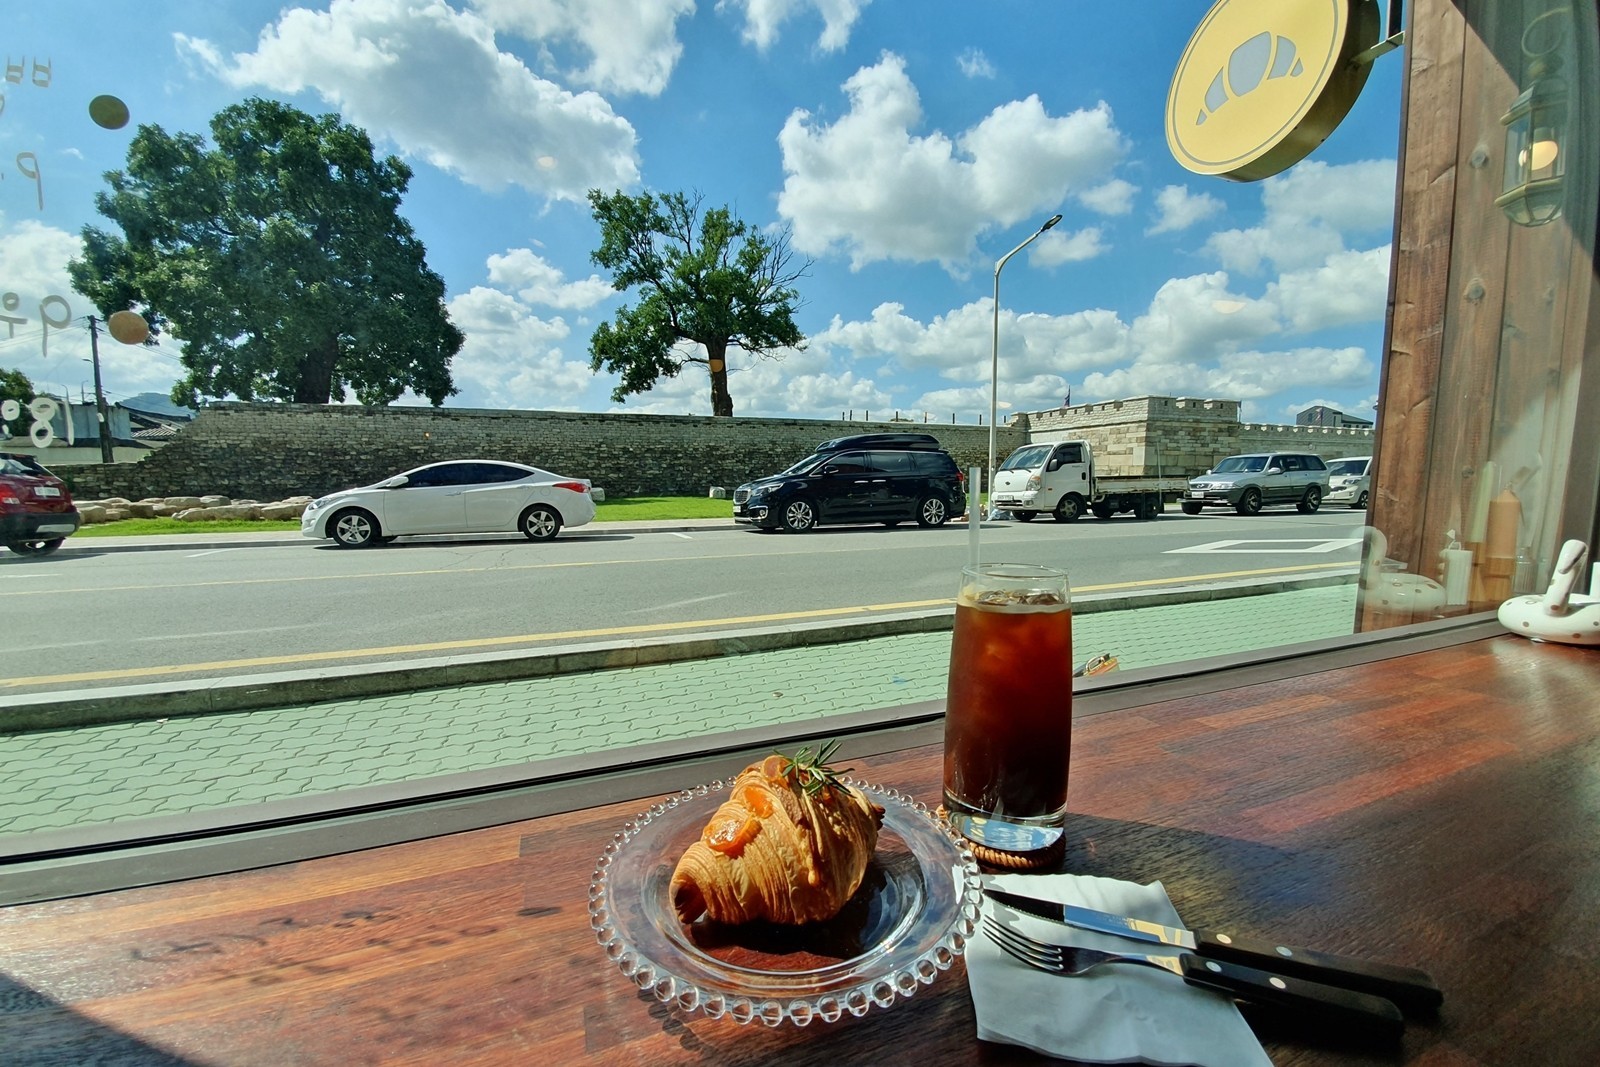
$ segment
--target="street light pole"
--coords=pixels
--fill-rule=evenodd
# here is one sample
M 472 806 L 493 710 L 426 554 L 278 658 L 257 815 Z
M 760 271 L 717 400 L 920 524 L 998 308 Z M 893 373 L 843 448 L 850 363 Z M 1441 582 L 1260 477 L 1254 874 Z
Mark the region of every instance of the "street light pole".
M 993 487 L 997 468 L 996 449 L 997 388 L 998 384 L 998 337 L 1000 308 L 999 291 L 1001 270 L 1009 259 L 1062 220 L 1062 214 L 1054 214 L 1038 230 L 996 262 L 994 273 L 992 352 L 991 363 L 991 388 L 989 418 L 988 461 L 988 489 L 991 501 L 989 511 L 993 512 Z

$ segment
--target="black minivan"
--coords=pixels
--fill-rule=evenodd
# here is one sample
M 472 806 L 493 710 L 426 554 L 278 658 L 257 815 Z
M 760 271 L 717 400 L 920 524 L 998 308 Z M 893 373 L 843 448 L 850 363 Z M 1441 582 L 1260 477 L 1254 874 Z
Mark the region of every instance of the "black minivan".
M 782 529 L 800 533 L 822 524 L 881 523 L 890 527 L 913 520 L 926 527 L 936 527 L 965 512 L 965 479 L 953 459 L 932 435 L 917 433 L 883 433 L 848 436 L 821 443 L 812 454 L 781 473 L 741 485 L 733 493 L 734 522 L 765 530 Z

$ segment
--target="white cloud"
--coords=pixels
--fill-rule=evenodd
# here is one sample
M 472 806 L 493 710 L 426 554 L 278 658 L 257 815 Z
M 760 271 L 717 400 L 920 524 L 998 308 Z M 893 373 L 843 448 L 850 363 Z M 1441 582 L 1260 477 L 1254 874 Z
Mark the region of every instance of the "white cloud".
M 526 247 L 488 256 L 487 263 L 489 280 L 497 286 L 512 290 L 526 304 L 578 309 L 590 307 L 616 293 L 612 284 L 594 274 L 583 280 L 568 282 L 560 270 Z
M 1273 345 L 1290 334 L 1383 319 L 1388 250 L 1338 254 L 1318 269 L 1283 276 L 1257 298 L 1235 292 L 1225 271 L 1169 279 L 1155 292 L 1146 309 L 1129 323 L 1103 308 L 1058 315 L 1000 311 L 999 396 L 1015 411 L 1056 407 L 1070 387 L 1076 400 L 1093 400 L 1146 394 L 1207 396 L 1258 402 L 1288 390 L 1361 388 L 1375 375 L 1375 359 L 1359 346 Z M 932 369 L 952 385 L 909 398 L 889 387 L 894 407 L 931 411 L 941 418 L 987 412 L 993 323 L 993 303 L 983 298 L 921 322 L 896 302 L 880 304 L 865 321 L 835 320 L 810 338 L 811 353 L 824 355 L 835 368 L 882 362 L 904 369 L 909 376 Z
M 1275 307 L 1271 302 L 1238 299 L 1228 291 L 1229 277 L 1224 271 L 1170 279 L 1157 290 L 1144 313 L 1136 317 L 1131 327 L 1130 343 L 1141 362 L 1157 365 L 1185 360 L 1206 360 L 1281 331 Z
M 1319 220 L 1346 233 L 1388 233 L 1392 230 L 1396 174 L 1395 160 L 1372 160 L 1345 164 L 1329 164 L 1318 161 L 1307 161 L 1265 182 L 1262 188 L 1263 203 L 1273 224 L 1280 225 Z
M 1055 228 L 1041 236 L 1028 250 L 1030 261 L 1035 266 L 1050 267 L 1069 262 L 1078 262 L 1094 258 L 1109 251 L 1111 247 L 1103 242 L 1101 229 L 1093 227 L 1067 234 Z
M 571 333 L 562 319 L 544 320 L 530 313 L 527 307 L 508 294 L 485 287 L 476 287 L 448 301 L 449 316 L 467 339 L 452 363 L 451 374 L 461 394 L 451 400 L 452 406 L 561 410 L 584 408 L 584 392 L 597 381 L 587 362 L 566 359 L 563 348 Z
M 1208 193 L 1192 193 L 1186 186 L 1168 185 L 1156 195 L 1157 220 L 1144 232 L 1149 235 L 1183 230 L 1223 211 L 1226 206 L 1221 199 Z
M 975 47 L 968 47 L 956 60 L 958 67 L 963 75 L 968 78 L 994 78 L 996 74 L 995 69 L 983 51 Z
M 84 317 L 99 311 L 72 288 L 65 264 L 82 254 L 82 241 L 74 234 L 28 219 L 12 224 L 0 213 L 0 315 L 0 368 L 19 370 L 39 389 L 75 402 L 93 398 L 91 347 Z M 169 339 L 159 347 L 120 344 L 105 333 L 102 322 L 98 345 L 104 391 L 110 400 L 148 391 L 167 393 L 183 371 L 176 359 L 182 347 Z
M 776 42 L 783 23 L 807 10 L 813 10 L 823 19 L 823 28 L 816 45 L 823 52 L 837 51 L 847 44 L 852 28 L 871 0 L 718 0 L 717 10 L 742 9 L 744 13 L 744 39 L 764 51 Z
M 922 121 L 921 101 L 900 57 L 886 52 L 876 65 L 859 69 L 843 86 L 850 101 L 849 111 L 830 126 L 816 123 L 807 111 L 793 111 L 779 136 L 787 179 L 778 200 L 779 212 L 792 223 L 795 249 L 807 254 L 848 253 L 853 270 L 879 260 L 935 261 L 954 271 L 975 258 L 978 237 L 992 229 L 1039 217 L 1060 205 L 1072 192 L 1101 184 L 1126 148 L 1106 104 L 1063 117 L 1050 117 L 1036 96 L 998 106 L 978 124 L 952 138 L 943 132 L 915 133 Z
M 904 307 L 894 302 L 879 305 L 867 321 L 845 322 L 836 318 L 828 328 L 809 338 L 810 351 L 827 354 L 835 364 L 848 366 L 892 356 L 898 365 L 912 372 L 931 369 L 950 380 L 972 382 L 972 390 L 981 387 L 986 398 L 994 323 L 992 300 L 985 297 L 923 323 L 905 314 Z M 1128 331 L 1113 312 L 1097 309 L 1061 316 L 1021 313 L 1001 308 L 1000 377 L 1011 384 L 1045 375 L 1059 375 L 1129 358 Z
M 1267 287 L 1266 298 L 1276 304 L 1283 319 L 1295 332 L 1306 332 L 1334 326 L 1382 321 L 1387 304 L 1391 250 L 1389 244 L 1363 252 L 1345 251 L 1329 256 L 1322 265 L 1302 271 L 1287 272 Z
M 1301 163 L 1292 170 L 1262 183 L 1261 191 L 1264 219 L 1257 227 L 1216 232 L 1207 243 L 1206 248 L 1227 268 L 1253 274 L 1269 264 L 1280 272 L 1313 268 L 1346 248 L 1347 237 L 1392 232 L 1395 161 L 1383 160 L 1334 165 L 1313 161 Z
M 1096 397 L 1122 397 L 1151 394 L 1239 399 L 1247 402 L 1280 393 L 1285 387 L 1360 386 L 1371 380 L 1375 367 L 1361 347 L 1334 349 L 1312 347 L 1275 351 L 1248 351 L 1223 356 L 1215 363 L 1180 362 L 1147 363 L 1088 375 L 1083 384 L 1085 394 Z
M 479 187 L 494 190 L 513 184 L 556 199 L 582 201 L 587 188 L 632 188 L 639 180 L 635 131 L 595 92 L 572 93 L 534 74 L 515 57 L 496 48 L 492 26 L 477 14 L 455 11 L 441 0 L 334 0 L 326 12 L 290 8 L 261 32 L 256 51 L 224 59 L 211 43 L 175 34 L 178 49 L 236 89 L 262 87 L 281 93 L 314 92 L 356 126 Z
M 471 0 L 471 6 L 496 30 L 547 45 L 570 42 L 588 58 L 588 65 L 564 75 L 574 82 L 606 91 L 658 95 L 665 89 L 684 48 L 676 33 L 678 20 L 695 13 L 695 0 Z
M 1138 191 L 1137 187 L 1122 179 L 1114 179 L 1101 185 L 1078 194 L 1078 200 L 1085 206 L 1103 215 L 1125 215 L 1132 211 L 1132 198 Z

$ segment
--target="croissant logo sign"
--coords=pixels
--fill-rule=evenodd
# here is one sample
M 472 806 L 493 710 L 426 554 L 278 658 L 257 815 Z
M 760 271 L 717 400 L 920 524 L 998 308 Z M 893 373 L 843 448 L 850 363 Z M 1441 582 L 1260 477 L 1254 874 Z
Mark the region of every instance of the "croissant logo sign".
M 1353 62 L 1354 57 L 1378 41 L 1381 20 L 1377 0 L 1217 0 L 1191 38 L 1175 70 L 1165 111 L 1168 144 L 1177 161 L 1192 172 L 1251 182 L 1277 173 L 1298 162 L 1322 143 L 1349 111 L 1367 78 L 1371 64 Z

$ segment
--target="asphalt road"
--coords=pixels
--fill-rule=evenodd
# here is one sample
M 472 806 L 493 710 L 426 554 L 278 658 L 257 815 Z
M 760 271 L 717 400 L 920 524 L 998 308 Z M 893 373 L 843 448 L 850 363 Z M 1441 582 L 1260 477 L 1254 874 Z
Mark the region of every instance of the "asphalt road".
M 88 538 L 46 559 L 0 558 L 0 696 L 489 651 L 936 609 L 950 600 L 971 547 L 968 526 L 824 528 L 806 535 L 764 534 L 732 526 L 677 532 L 620 531 L 601 524 L 564 532 L 554 542 L 535 544 L 518 537 L 400 542 L 380 549 L 348 552 L 324 542 L 98 553 Z M 1362 512 L 1328 508 L 1310 517 L 1287 511 L 1246 518 L 1218 512 L 1191 518 L 1171 509 L 1159 521 L 989 522 L 981 528 L 985 560 L 1043 563 L 1067 569 L 1076 597 L 1305 574 L 1357 561 Z

